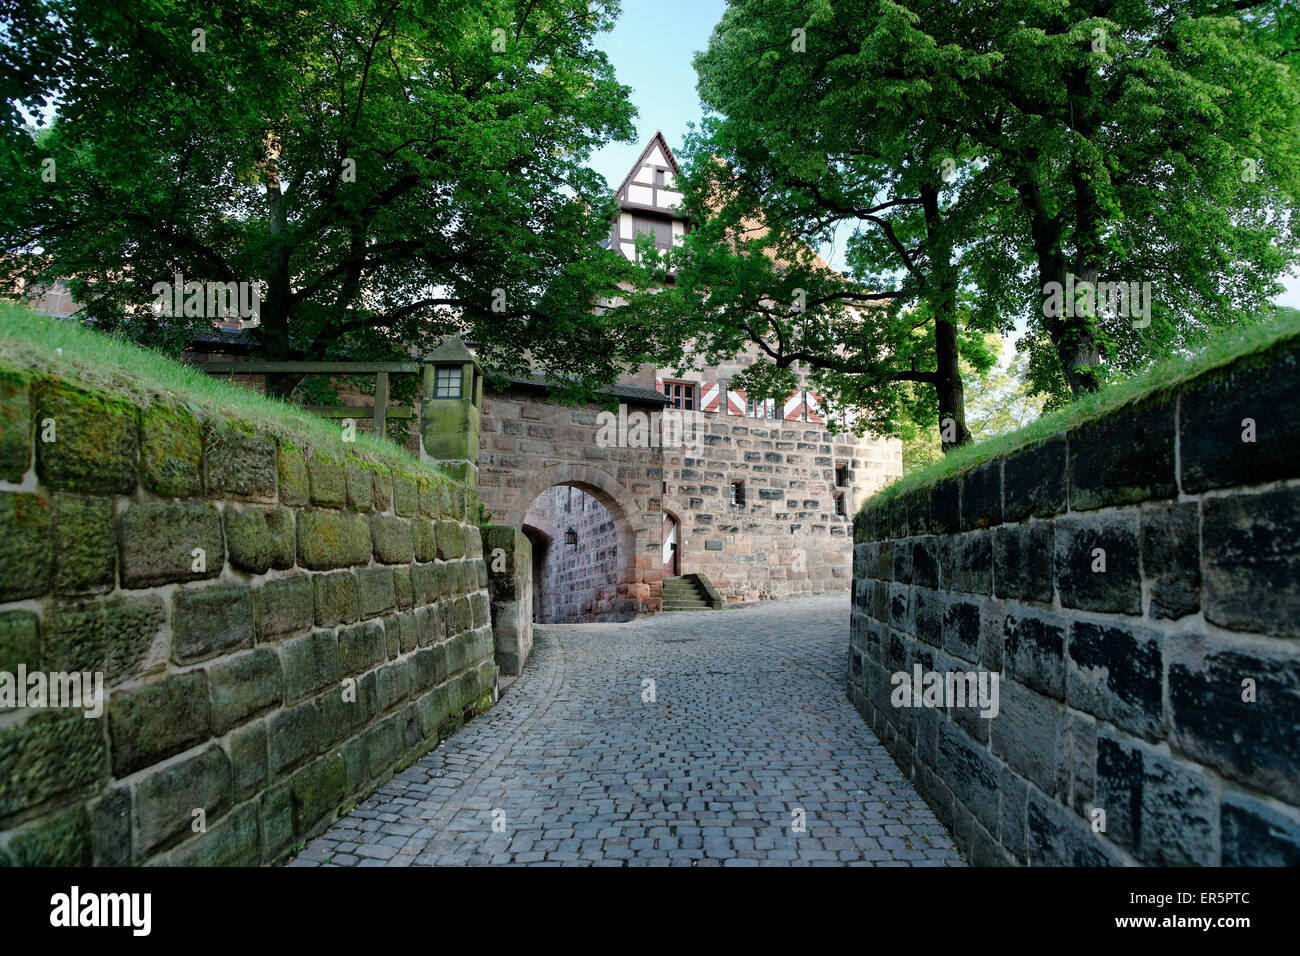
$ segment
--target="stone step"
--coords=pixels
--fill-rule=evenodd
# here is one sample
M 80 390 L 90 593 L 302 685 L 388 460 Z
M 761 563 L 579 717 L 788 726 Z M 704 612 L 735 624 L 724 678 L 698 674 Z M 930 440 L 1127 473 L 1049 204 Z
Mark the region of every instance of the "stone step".
M 663 610 L 712 610 L 713 606 L 708 594 L 693 575 L 666 579 L 663 583 Z

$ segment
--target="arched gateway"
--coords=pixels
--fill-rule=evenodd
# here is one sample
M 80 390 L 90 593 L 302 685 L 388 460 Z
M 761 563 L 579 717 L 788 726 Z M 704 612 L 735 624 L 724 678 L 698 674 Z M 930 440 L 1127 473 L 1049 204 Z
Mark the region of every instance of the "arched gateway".
M 615 600 L 603 603 L 599 614 L 585 619 L 622 620 L 662 610 L 662 516 L 660 508 L 663 478 L 661 449 L 605 447 L 598 441 L 598 406 L 569 406 L 550 400 L 530 383 L 512 383 L 511 387 L 484 395 L 478 466 L 479 496 L 493 523 L 527 531 L 531 537 L 547 536 L 546 551 L 553 556 L 567 546 L 565 536 L 570 524 L 541 528 L 528 521 L 529 512 L 547 491 L 558 486 L 579 489 L 602 506 L 614 525 L 609 574 L 616 587 Z M 661 394 L 646 388 L 622 388 L 616 398 L 629 407 L 661 409 L 666 401 Z

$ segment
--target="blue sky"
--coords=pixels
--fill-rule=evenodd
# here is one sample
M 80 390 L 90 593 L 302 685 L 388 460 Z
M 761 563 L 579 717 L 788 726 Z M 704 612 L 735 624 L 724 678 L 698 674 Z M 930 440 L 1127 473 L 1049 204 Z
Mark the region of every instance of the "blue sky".
M 697 78 L 691 61 L 695 53 L 707 47 L 711 32 L 726 7 L 725 0 L 623 0 L 623 10 L 613 30 L 603 35 L 598 44 L 610 58 L 620 82 L 632 88 L 632 100 L 637 108 L 637 144 L 608 144 L 593 154 L 592 165 L 615 188 L 633 166 L 647 140 L 658 130 L 662 130 L 671 148 L 680 148 L 689 122 L 699 122 L 702 112 L 695 86 Z M 1283 279 L 1287 290 L 1276 302 L 1300 309 L 1300 278 Z
M 725 10 L 725 0 L 622 0 L 623 11 L 614 29 L 600 38 L 598 45 L 609 55 L 620 82 L 632 88 L 632 100 L 637 108 L 637 145 L 609 144 L 594 154 L 592 164 L 614 188 L 618 186 L 634 164 L 646 142 L 658 130 L 662 130 L 672 149 L 680 148 L 689 122 L 699 122 L 702 112 L 696 89 L 696 75 L 691 61 L 695 53 L 706 48 L 713 28 Z

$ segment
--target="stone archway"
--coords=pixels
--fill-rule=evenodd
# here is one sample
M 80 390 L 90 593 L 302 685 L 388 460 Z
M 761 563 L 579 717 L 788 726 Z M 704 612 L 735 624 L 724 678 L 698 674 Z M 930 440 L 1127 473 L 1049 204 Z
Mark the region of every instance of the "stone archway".
M 638 506 L 635 495 L 607 471 L 592 464 L 569 463 L 550 466 L 531 476 L 516 493 L 506 521 L 514 528 L 524 528 L 526 516 L 532 503 L 547 490 L 556 486 L 575 486 L 596 498 L 608 511 L 619 533 L 617 584 L 619 618 L 625 620 L 643 614 L 659 612 L 662 607 L 661 515 L 647 514 Z

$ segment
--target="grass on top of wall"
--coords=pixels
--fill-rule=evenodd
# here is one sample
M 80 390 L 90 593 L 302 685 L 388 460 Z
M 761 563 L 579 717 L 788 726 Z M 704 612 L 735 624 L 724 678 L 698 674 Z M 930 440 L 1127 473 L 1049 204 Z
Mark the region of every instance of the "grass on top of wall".
M 243 421 L 299 448 L 328 449 L 337 455 L 348 453 L 376 463 L 409 471 L 419 460 L 394 444 L 358 430 L 355 442 L 342 442 L 342 428 L 299 407 L 265 396 L 258 391 L 223 380 L 121 338 L 88 329 L 76 320 L 39 315 L 21 306 L 0 302 L 0 363 L 56 377 L 87 387 L 100 389 L 144 407 L 161 398 L 210 415 Z
M 1062 433 L 1083 422 L 1104 416 L 1122 407 L 1180 387 L 1192 379 L 1234 362 L 1246 356 L 1262 352 L 1285 340 L 1300 336 L 1300 311 L 1281 310 L 1263 316 L 1260 321 L 1228 329 L 1210 339 L 1195 355 L 1171 357 L 1128 379 L 1079 398 L 1066 407 L 1047 413 L 1023 428 L 957 449 L 940 460 L 906 475 L 865 501 L 858 512 L 884 503 L 902 494 Z

